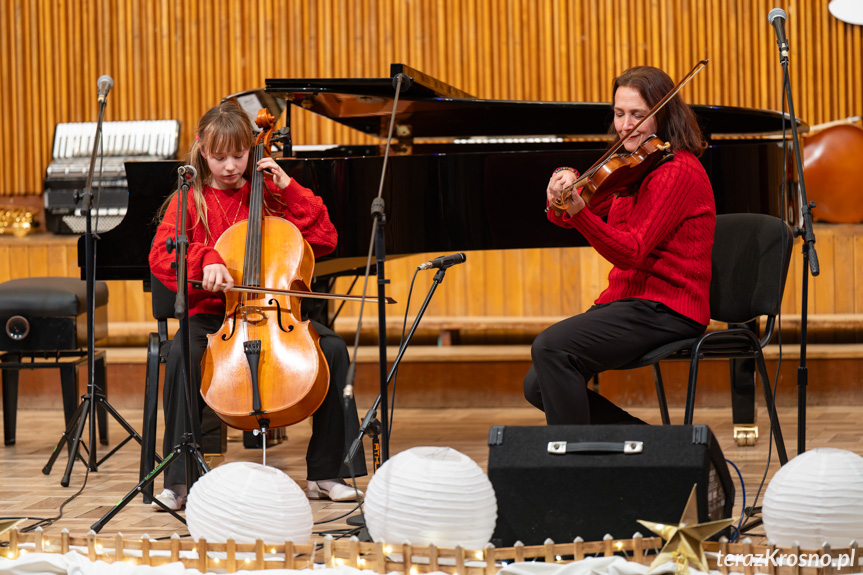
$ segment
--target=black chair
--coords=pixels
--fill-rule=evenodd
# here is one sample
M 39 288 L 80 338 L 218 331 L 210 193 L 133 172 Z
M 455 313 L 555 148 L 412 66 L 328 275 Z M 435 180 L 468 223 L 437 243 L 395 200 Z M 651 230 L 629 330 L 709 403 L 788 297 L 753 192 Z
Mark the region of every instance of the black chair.
M 684 418 L 684 425 L 692 425 L 699 360 L 716 358 L 729 359 L 754 358 L 761 381 L 763 393 L 770 417 L 776 447 L 781 464 L 787 463 L 787 456 L 775 407 L 775 403 L 762 350 L 773 336 L 776 316 L 779 312 L 792 250 L 793 238 L 791 229 L 786 223 L 776 217 L 760 214 L 726 214 L 717 216 L 714 245 L 712 255 L 712 279 L 710 289 L 711 319 L 728 324 L 743 324 L 761 316 L 767 317 L 764 335 L 760 338 L 751 330 L 743 327 L 707 332 L 699 337 L 673 342 L 650 351 L 638 359 L 617 369 L 625 370 L 652 365 L 663 425 L 668 425 L 670 421 L 659 363 L 665 360 L 684 360 L 690 362 L 688 386 Z
M 148 339 L 142 434 L 142 445 L 140 465 L 140 480 L 144 479 L 148 473 L 154 469 L 158 457 L 156 441 L 159 397 L 159 382 L 160 364 L 166 363 L 172 344 L 168 332 L 168 319 L 174 317 L 174 308 L 175 294 L 151 273 L 152 310 L 153 316 L 157 321 L 157 332 L 150 333 Z M 149 503 L 153 495 L 153 483 L 144 488 L 144 501 Z

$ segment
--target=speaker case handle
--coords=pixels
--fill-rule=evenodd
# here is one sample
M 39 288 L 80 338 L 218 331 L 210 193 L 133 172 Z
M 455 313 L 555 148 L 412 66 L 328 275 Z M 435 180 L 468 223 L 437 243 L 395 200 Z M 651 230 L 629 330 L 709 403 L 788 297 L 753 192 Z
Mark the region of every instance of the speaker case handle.
M 549 454 L 560 455 L 564 455 L 568 453 L 613 453 L 638 454 L 643 452 L 643 441 L 607 442 L 577 442 L 553 441 L 548 443 L 547 449 Z

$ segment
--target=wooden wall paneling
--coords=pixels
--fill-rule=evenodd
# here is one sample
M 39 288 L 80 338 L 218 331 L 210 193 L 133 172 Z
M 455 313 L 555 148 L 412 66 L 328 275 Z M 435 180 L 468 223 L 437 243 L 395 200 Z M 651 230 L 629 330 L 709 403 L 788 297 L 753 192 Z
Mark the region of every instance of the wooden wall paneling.
M 816 247 L 820 263 L 824 259 L 832 273 L 824 273 L 810 279 L 810 295 L 811 299 L 810 308 L 811 313 L 835 313 L 834 299 L 836 286 L 832 275 L 836 272 L 833 268 L 836 264 L 834 258 L 835 236 L 835 228 L 821 225 L 818 230 Z
M 854 254 L 854 260 L 852 268 L 854 280 L 853 299 L 853 307 L 846 311 L 853 313 L 863 313 L 863 234 L 854 234 L 853 238 Z
M 801 300 L 800 290 L 802 278 L 800 262 L 802 257 L 800 244 L 801 240 L 798 239 L 794 241 L 791 258 L 788 269 L 781 307 L 782 313 L 798 313 L 801 308 L 800 302 Z M 812 281 L 810 277 L 810 286 Z
M 823 271 L 821 275 L 831 277 L 834 283 L 833 290 L 833 305 L 836 312 L 848 312 L 854 309 L 854 295 L 855 291 L 854 276 L 854 237 L 848 233 L 848 226 L 843 226 L 834 233 L 834 243 L 832 269 Z M 816 249 L 819 247 L 816 241 Z
M 69 277 L 67 274 L 69 259 L 73 258 L 77 259 L 77 251 L 73 245 L 53 245 L 46 252 L 46 271 L 40 275 L 50 276 Z
M 8 243 L 0 243 L 0 280 L 5 281 L 13 278 L 12 265 L 12 252 L 13 252 Z
M 11 96 L 11 124 L 12 130 L 8 141 L 13 143 L 10 151 L 15 155 L 19 155 L 19 161 L 11 164 L 13 168 L 13 186 L 19 194 L 26 190 L 26 183 L 24 179 L 24 172 L 14 167 L 17 163 L 20 167 L 20 155 L 24 150 L 26 143 L 24 136 L 24 119 L 28 110 L 23 108 L 22 94 L 17 90 L 13 90 Z M 9 33 L 12 41 L 10 76 L 13 80 L 15 86 L 24 86 L 24 67 L 23 56 L 25 51 L 23 45 L 21 21 L 22 17 L 20 4 L 16 6 L 9 4 L 11 29 Z
M 849 56 L 856 55 L 856 61 L 849 60 L 849 66 L 853 71 L 853 83 L 850 87 L 854 100 L 854 103 L 851 110 L 852 114 L 863 109 L 863 64 L 860 60 L 860 54 L 863 54 L 863 45 L 861 45 L 861 35 L 863 35 L 863 26 L 859 26 L 845 25 L 846 34 L 850 28 L 852 31 L 852 48 L 849 52 Z
M 13 157 L 13 144 L 11 136 L 13 132 L 12 122 L 14 109 L 11 103 L 14 90 L 14 82 L 0 82 L 0 138 L 0 155 L 5 158 Z M 12 60 L 11 56 L 14 52 L 11 43 L 12 36 L 11 31 L 10 13 L 11 5 L 7 4 L 6 6 L 0 6 L 0 55 L 0 77 L 7 78 L 12 78 L 11 64 Z M 11 169 L 2 169 L 0 173 L 0 186 L 10 195 L 14 194 L 15 188 L 13 181 L 15 171 Z

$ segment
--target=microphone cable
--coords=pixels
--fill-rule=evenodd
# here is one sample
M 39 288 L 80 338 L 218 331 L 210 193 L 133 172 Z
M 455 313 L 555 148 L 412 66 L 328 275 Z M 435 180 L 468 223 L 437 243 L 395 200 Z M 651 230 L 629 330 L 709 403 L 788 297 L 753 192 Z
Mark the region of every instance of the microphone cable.
M 416 278 L 420 270 L 416 268 L 413 275 L 410 286 L 405 307 L 402 330 L 399 345 L 399 352 L 400 354 L 405 343 L 405 336 L 407 319 L 408 319 L 410 303 Z M 392 431 L 394 419 L 397 375 L 399 366 L 395 366 L 392 376 L 392 386 L 390 404 L 390 414 L 389 425 L 387 431 L 387 441 L 389 441 Z M 420 319 L 418 318 L 414 320 L 415 324 Z
M 373 257 L 378 226 L 381 225 L 378 217 L 374 217 L 368 249 L 362 289 L 360 307 L 357 320 L 357 326 L 355 334 L 351 359 L 351 367 L 348 371 L 348 379 L 345 383 L 345 396 L 349 391 L 353 396 L 353 383 L 355 379 L 356 366 L 362 322 L 366 299 L 368 292 L 368 285 L 370 274 L 371 264 Z M 393 132 L 395 119 L 398 108 L 399 97 L 405 77 L 401 72 L 394 77 L 395 92 L 388 130 L 384 148 L 384 157 L 382 165 L 378 193 L 371 206 L 381 202 Z M 386 338 L 386 325 L 381 325 L 378 330 L 383 330 L 383 338 Z M 353 476 L 353 462 L 351 462 L 351 473 Z M 389 414 L 381 414 L 385 419 Z M 387 436 L 384 440 L 388 442 L 389 430 Z

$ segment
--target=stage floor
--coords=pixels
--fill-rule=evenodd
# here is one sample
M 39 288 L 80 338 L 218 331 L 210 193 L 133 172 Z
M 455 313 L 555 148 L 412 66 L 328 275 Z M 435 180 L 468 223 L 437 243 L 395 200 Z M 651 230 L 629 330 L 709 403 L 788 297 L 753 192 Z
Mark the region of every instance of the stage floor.
M 0 517 L 50 518 L 58 515 L 60 506 L 81 488 L 86 476 L 84 464 L 75 464 L 68 489 L 60 485 L 67 461 L 65 452 L 58 458 L 50 475 L 41 473 L 63 431 L 61 410 L 23 410 L 18 413 L 17 445 L 0 446 Z M 544 425 L 543 415 L 532 408 L 397 409 L 390 448 L 391 455 L 408 448 L 422 445 L 449 446 L 471 457 L 485 470 L 488 457 L 487 436 L 491 425 Z M 65 528 L 74 536 L 82 536 L 138 483 L 140 447 L 133 440 L 101 465 L 97 473 L 90 473 L 83 491 L 63 509 L 63 517 L 44 529 L 47 536 L 56 536 Z M 739 467 L 744 477 L 747 505 L 751 505 L 765 471 L 768 451 L 768 419 L 764 410 L 759 411 L 760 437 L 755 447 L 738 447 L 732 440 L 731 408 L 703 408 L 696 410 L 696 422 L 709 425 L 721 445 L 724 455 Z M 807 448 L 832 447 L 863 453 L 863 437 L 859 432 L 863 406 L 810 407 L 807 416 Z M 101 535 L 121 533 L 129 539 L 147 534 L 152 538 L 189 534 L 184 525 L 168 514 L 153 512 L 139 495 L 104 526 Z M 287 429 L 288 440 L 267 450 L 267 463 L 284 471 L 305 489 L 305 453 L 311 426 L 305 422 Z M 312 501 L 316 533 L 342 535 L 347 527 L 344 519 L 332 520 L 354 510 L 355 504 Z M 231 431 L 227 453 L 214 464 L 235 461 L 261 461 L 260 451 L 244 449 L 240 433 Z M 780 409 L 780 418 L 790 458 L 797 453 L 797 408 Z M 109 447 L 99 445 L 99 456 L 103 456 L 123 439 L 122 428 L 111 420 Z M 659 423 L 658 411 L 652 407 L 630 410 L 633 414 L 651 423 Z M 125 410 L 120 412 L 135 429 L 140 429 L 141 411 Z M 736 474 L 731 470 L 737 494 L 735 514 L 740 513 L 742 499 Z M 768 480 L 779 467 L 774 449 L 767 475 Z M 682 421 L 682 409 L 672 409 L 672 422 Z M 370 440 L 365 440 L 367 462 L 371 468 Z M 365 490 L 369 477 L 358 478 L 358 486 Z M 157 493 L 162 489 L 160 477 L 157 481 Z M 34 522 L 26 521 L 19 529 Z M 760 527 L 753 534 L 764 533 Z

